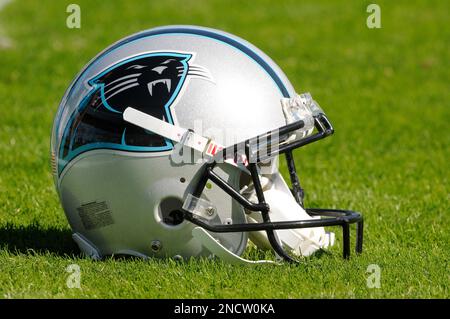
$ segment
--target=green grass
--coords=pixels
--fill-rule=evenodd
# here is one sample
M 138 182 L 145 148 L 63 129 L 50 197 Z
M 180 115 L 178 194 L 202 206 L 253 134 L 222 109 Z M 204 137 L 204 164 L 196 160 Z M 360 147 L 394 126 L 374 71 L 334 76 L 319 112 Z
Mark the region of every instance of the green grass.
M 0 33 L 11 38 L 11 46 L 0 48 L 0 298 L 47 297 L 103 298 L 107 297 L 172 298 L 448 298 L 450 294 L 449 145 L 450 96 L 449 1 L 376 1 L 382 7 L 382 29 L 369 29 L 365 26 L 367 1 L 249 1 L 245 3 L 222 1 L 77 1 L 82 7 L 82 29 L 70 30 L 65 27 L 66 5 L 74 1 L 28 1 L 13 1 L 0 14 Z M 216 261 L 194 260 L 184 263 L 170 261 L 114 260 L 95 262 L 82 258 L 70 237 L 70 230 L 54 189 L 49 162 L 49 140 L 53 117 L 65 89 L 79 69 L 100 50 L 129 33 L 165 24 L 197 24 L 220 28 L 245 38 L 269 54 L 283 69 L 299 92 L 309 91 L 327 112 L 336 129 L 335 136 L 297 151 L 297 162 L 307 193 L 307 206 L 342 207 L 364 212 L 366 222 L 364 254 L 346 261 L 341 259 L 340 242 L 327 253 L 308 258 L 300 266 L 231 266 Z M 73 263 L 81 265 L 81 289 L 68 289 L 66 267 Z M 381 289 L 368 289 L 366 267 L 375 263 L 381 267 Z

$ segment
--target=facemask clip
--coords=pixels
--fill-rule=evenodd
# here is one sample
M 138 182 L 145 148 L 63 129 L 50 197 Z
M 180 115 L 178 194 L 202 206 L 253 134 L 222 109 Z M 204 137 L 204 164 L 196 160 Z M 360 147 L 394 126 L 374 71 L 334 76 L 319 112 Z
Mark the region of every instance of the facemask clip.
M 182 208 L 187 211 L 195 215 L 205 219 L 210 220 L 214 219 L 217 215 L 217 209 L 215 205 L 208 201 L 204 199 L 196 197 L 189 193 L 182 207 Z

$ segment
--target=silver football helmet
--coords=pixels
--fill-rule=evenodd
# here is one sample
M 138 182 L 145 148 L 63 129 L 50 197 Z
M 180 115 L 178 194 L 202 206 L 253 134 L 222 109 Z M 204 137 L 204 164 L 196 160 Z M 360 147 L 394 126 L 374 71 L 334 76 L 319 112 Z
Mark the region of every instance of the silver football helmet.
M 148 30 L 128 37 L 114 44 L 92 59 L 78 75 L 65 93 L 55 118 L 52 137 L 52 164 L 55 183 L 63 207 L 73 232 L 73 238 L 85 254 L 96 259 L 109 255 L 186 258 L 198 256 L 216 256 L 233 263 L 268 262 L 247 260 L 241 257 L 250 240 L 260 248 L 273 249 L 277 257 L 290 261 L 296 260 L 295 256 L 305 256 L 334 244 L 334 234 L 325 231 L 324 226 L 342 226 L 344 257 L 350 254 L 349 223 L 357 223 L 356 252 L 362 252 L 363 219 L 359 213 L 346 210 L 308 209 L 303 208 L 303 192 L 296 171 L 292 150 L 333 134 L 333 128 L 322 110 L 309 94 L 297 94 L 286 76 L 272 60 L 253 45 L 233 35 L 213 29 L 191 26 L 168 26 Z M 285 154 L 290 177 L 290 188 L 278 171 L 279 154 Z

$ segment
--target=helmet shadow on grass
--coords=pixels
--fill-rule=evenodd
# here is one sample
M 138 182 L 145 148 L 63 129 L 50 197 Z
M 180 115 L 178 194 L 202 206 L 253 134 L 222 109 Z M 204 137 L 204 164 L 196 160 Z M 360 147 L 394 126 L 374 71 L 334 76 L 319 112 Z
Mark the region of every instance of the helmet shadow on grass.
M 33 223 L 28 225 L 16 225 L 8 223 L 5 225 L 0 226 L 0 250 L 5 250 L 9 253 L 14 255 L 25 254 L 43 254 L 50 253 L 58 256 L 75 257 L 80 257 L 81 255 L 80 251 L 72 239 L 70 230 L 52 227 L 42 226 L 37 223 Z

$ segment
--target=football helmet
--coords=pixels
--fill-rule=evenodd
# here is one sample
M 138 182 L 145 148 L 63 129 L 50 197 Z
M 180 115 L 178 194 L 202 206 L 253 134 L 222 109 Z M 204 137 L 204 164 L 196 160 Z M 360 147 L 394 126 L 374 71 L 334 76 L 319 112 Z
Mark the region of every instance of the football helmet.
M 326 226 L 342 226 L 344 258 L 350 255 L 350 223 L 357 223 L 356 252 L 362 252 L 363 220 L 361 214 L 347 210 L 303 208 L 303 190 L 296 172 L 293 150 L 331 135 L 334 129 L 324 112 L 308 93 L 297 94 L 284 73 L 270 58 L 250 43 L 226 32 L 195 26 L 164 26 L 141 32 L 118 41 L 93 58 L 76 77 L 67 90 L 60 104 L 53 126 L 51 151 L 54 180 L 61 203 L 73 232 L 73 238 L 84 253 L 96 260 L 109 255 L 129 255 L 143 257 L 170 257 L 181 259 L 199 256 L 217 256 L 232 263 L 273 262 L 248 260 L 241 257 L 250 241 L 261 249 L 273 249 L 277 258 L 292 262 L 334 243 L 334 234 L 324 231 Z M 278 170 L 278 159 L 283 153 L 286 160 L 291 186 L 287 184 Z

